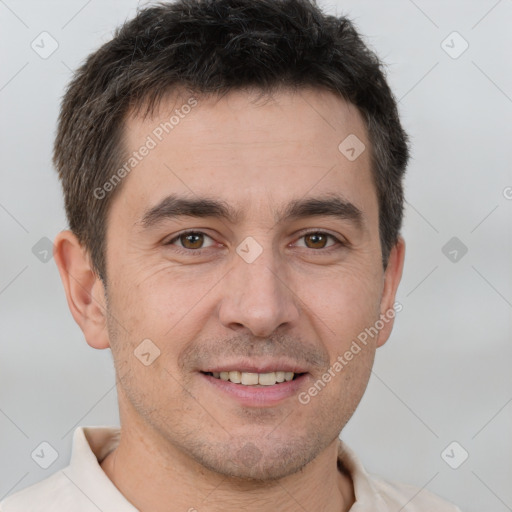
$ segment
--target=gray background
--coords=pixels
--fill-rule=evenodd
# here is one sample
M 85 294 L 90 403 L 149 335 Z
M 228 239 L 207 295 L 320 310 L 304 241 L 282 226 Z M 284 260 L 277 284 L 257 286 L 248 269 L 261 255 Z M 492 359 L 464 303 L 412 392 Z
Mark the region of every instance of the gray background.
M 406 181 L 407 209 L 403 233 L 407 242 L 406 265 L 397 298 L 403 305 L 390 340 L 379 352 L 366 396 L 342 435 L 371 472 L 424 487 L 458 504 L 465 512 L 512 510 L 512 257 L 512 139 L 512 65 L 512 1 L 341 0 L 321 3 L 328 11 L 348 14 L 388 66 L 389 80 L 398 99 L 404 126 L 411 136 L 413 154 Z M 0 305 L 2 332 L 0 350 L 0 498 L 48 476 L 68 464 L 73 430 L 78 425 L 118 424 L 118 415 L 111 353 L 90 348 L 70 315 L 54 260 L 44 263 L 44 237 L 52 238 L 66 226 L 60 187 L 50 161 L 60 98 L 72 72 L 86 55 L 111 38 L 113 28 L 135 13 L 136 0 L 0 1 L 0 109 L 0 152 L 1 158 L 0 217 L 2 244 L 0 271 Z M 30 454 L 44 440 L 58 451 L 58 459 L 46 471 L 35 463 Z M 30 47 L 45 30 L 58 42 L 58 49 L 45 60 Z M 453 440 L 462 446 L 448 451 L 452 465 L 460 463 L 463 448 L 470 457 L 455 470 L 440 455 Z M 441 250 L 452 237 L 457 237 L 457 261 L 450 245 L 444 254 Z M 470 47 L 460 55 L 464 42 L 450 33 L 457 31 Z M 461 242 L 469 251 L 462 257 Z M 44 49 L 52 48 L 47 38 Z

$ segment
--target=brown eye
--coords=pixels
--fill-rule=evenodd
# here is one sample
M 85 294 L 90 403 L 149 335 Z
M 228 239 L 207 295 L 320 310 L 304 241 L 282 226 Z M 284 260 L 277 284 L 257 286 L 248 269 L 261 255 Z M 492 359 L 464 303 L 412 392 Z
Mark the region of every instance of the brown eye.
M 204 241 L 204 236 L 200 233 L 189 233 L 187 234 L 182 234 L 179 238 L 184 248 L 191 249 L 200 249 Z
M 313 232 L 305 235 L 301 238 L 304 238 L 306 246 L 311 249 L 322 249 L 326 247 L 327 242 L 329 238 L 333 239 L 334 237 L 326 233 L 318 232 Z
M 192 251 L 194 250 L 199 252 L 202 248 L 203 249 L 207 248 L 213 245 L 213 241 L 211 237 L 202 232 L 188 231 L 189 232 L 184 232 L 178 235 L 170 241 L 165 244 L 168 245 L 176 245 L 177 249 L 186 249 Z M 206 242 L 210 239 L 210 243 Z

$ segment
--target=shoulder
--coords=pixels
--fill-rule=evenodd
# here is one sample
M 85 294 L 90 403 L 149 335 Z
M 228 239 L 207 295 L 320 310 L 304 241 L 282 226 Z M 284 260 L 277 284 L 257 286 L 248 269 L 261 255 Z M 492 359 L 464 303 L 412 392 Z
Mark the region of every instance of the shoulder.
M 457 506 L 443 499 L 429 491 L 408 484 L 381 479 L 372 475 L 371 479 L 377 493 L 390 510 L 400 509 L 404 512 L 429 512 L 434 510 L 437 512 L 461 512 Z
M 120 432 L 118 427 L 99 426 L 97 427 L 78 427 L 74 432 L 71 458 L 69 464 L 46 478 L 7 497 L 0 502 L 0 512 L 7 512 L 75 512 L 98 512 L 98 510 L 136 511 L 115 486 L 101 468 L 100 462 L 118 442 Z
M 80 496 L 79 490 L 66 475 L 65 470 L 60 470 L 52 475 L 9 496 L 0 502 L 0 512 L 45 512 L 50 511 L 55 512 L 72 510 L 79 512 L 88 510 L 84 501 L 84 495 Z
M 338 463 L 351 475 L 356 499 L 357 510 L 377 512 L 401 511 L 406 512 L 461 512 L 458 507 L 425 489 L 391 480 L 384 479 L 377 475 L 368 473 L 354 451 L 343 441 L 339 439 L 338 450 Z

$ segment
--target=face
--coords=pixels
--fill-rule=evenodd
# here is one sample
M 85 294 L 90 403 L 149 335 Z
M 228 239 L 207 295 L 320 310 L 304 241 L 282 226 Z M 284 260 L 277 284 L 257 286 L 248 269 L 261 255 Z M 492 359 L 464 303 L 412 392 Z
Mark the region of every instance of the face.
M 356 108 L 327 92 L 303 89 L 300 93 L 282 92 L 264 100 L 246 92 L 233 92 L 221 98 L 197 98 L 197 104 L 187 96 L 169 99 L 151 119 L 129 118 L 126 123 L 125 144 L 130 154 L 145 145 L 151 148 L 126 177 L 109 210 L 107 237 L 108 336 L 119 380 L 118 389 L 122 421 L 143 424 L 148 436 L 205 467 L 224 475 L 269 479 L 291 475 L 319 455 L 337 436 L 357 407 L 368 382 L 376 348 L 389 334 L 389 324 L 348 359 L 345 355 L 359 335 L 392 306 L 397 283 L 395 266 L 385 275 L 381 262 L 377 197 L 370 170 L 370 146 L 362 118 Z M 337 147 L 351 133 L 367 146 L 357 159 L 349 159 Z M 219 372 L 228 372 L 231 379 L 260 385 L 246 385 L 217 378 Z M 177 114 L 166 134 L 161 125 Z

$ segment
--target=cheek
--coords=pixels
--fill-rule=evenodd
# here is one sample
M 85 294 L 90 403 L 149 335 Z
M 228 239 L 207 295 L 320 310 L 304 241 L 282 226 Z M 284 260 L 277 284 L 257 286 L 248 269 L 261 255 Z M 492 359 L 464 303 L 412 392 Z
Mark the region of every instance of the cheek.
M 184 335 L 184 312 L 191 310 L 172 289 L 168 290 L 161 278 L 155 275 L 150 278 L 139 279 L 132 275 L 133 281 L 119 283 L 114 296 L 109 299 L 109 307 L 111 315 L 108 323 L 112 354 L 117 374 L 126 397 L 139 413 L 149 419 L 149 415 L 155 417 L 161 416 L 162 421 L 169 422 L 172 417 L 176 418 L 185 413 L 186 402 L 180 376 L 176 374 L 175 362 L 178 354 L 190 340 L 188 331 Z
M 377 337 L 366 336 L 366 329 L 373 325 L 379 317 L 381 289 L 379 285 L 380 279 L 371 269 L 354 268 L 339 270 L 327 280 L 318 283 L 323 286 L 315 287 L 315 292 L 310 294 L 308 303 L 313 313 L 309 316 L 316 327 L 316 335 L 323 343 L 329 355 L 330 366 L 320 378 L 325 384 L 325 389 L 320 382 L 315 387 L 323 390 L 311 389 L 312 393 L 322 395 L 317 404 L 340 412 L 339 424 L 345 424 L 357 406 L 366 388 L 370 376 L 375 354 Z
M 213 283 L 217 282 L 221 277 L 199 269 L 195 272 L 181 272 L 177 269 L 170 269 L 168 262 L 152 265 L 148 262 L 136 261 L 118 273 L 127 277 L 117 279 L 112 285 L 113 295 L 111 302 L 111 309 L 116 327 L 117 335 L 122 343 L 111 342 L 113 351 L 120 352 L 119 358 L 126 361 L 145 339 L 150 339 L 161 353 L 154 365 L 173 365 L 177 355 L 193 339 L 199 336 L 211 312 L 207 298 Z
M 201 278 L 201 274 L 182 273 L 170 267 L 169 262 L 155 262 L 135 260 L 131 265 L 127 265 L 118 274 L 125 276 L 118 279 L 116 285 L 116 292 L 121 313 L 135 331 L 145 328 L 154 327 L 164 324 L 169 328 L 182 316 L 193 307 L 198 298 L 206 293 L 210 280 Z
M 309 279 L 298 288 L 297 294 L 312 313 L 323 322 L 327 335 L 326 339 L 333 338 L 339 341 L 347 341 L 376 320 L 379 316 L 382 288 L 380 284 L 381 280 L 371 269 L 353 268 L 346 267 L 342 269 L 340 268 L 328 274 Z
M 322 383 L 316 384 L 316 388 L 322 389 L 320 402 L 331 410 L 339 411 L 339 421 L 342 425 L 348 420 L 356 408 L 367 386 L 375 356 L 377 337 L 367 336 L 367 329 L 379 319 L 379 291 L 376 287 L 357 279 L 352 282 L 348 279 L 343 282 L 344 286 L 332 291 L 329 301 L 325 299 L 313 302 L 322 322 L 315 322 L 319 330 L 317 334 L 322 341 L 329 355 L 330 366 L 319 378 L 325 385 L 325 390 Z M 347 286 L 350 282 L 354 286 Z M 311 393 L 317 392 L 313 388 Z

